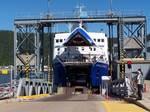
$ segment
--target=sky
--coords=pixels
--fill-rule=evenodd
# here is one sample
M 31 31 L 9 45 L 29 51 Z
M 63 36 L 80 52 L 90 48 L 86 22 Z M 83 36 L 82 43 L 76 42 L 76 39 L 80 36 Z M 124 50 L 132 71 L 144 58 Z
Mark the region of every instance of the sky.
M 70 12 L 74 10 L 76 6 L 80 4 L 85 6 L 88 11 L 108 11 L 109 9 L 109 1 L 111 0 L 50 0 L 50 4 L 48 8 L 48 0 L 0 0 L 1 1 L 0 6 L 0 30 L 13 30 L 14 24 L 14 19 L 20 17 L 26 17 L 34 15 L 39 16 L 47 12 L 48 10 L 53 13 L 57 13 L 66 12 L 70 11 Z M 150 19 L 150 10 L 149 3 L 150 5 L 150 0 L 112 0 L 112 10 L 116 12 L 131 13 L 141 13 L 145 16 L 147 17 L 147 23 L 148 33 L 150 33 L 150 27 L 149 29 Z

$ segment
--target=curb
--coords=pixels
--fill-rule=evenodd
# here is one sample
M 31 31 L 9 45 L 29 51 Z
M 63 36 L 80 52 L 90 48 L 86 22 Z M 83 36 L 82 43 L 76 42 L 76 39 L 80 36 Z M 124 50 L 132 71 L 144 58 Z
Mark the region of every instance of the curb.
M 28 101 L 42 98 L 47 97 L 50 95 L 48 94 L 38 94 L 40 95 L 36 95 L 26 96 L 20 96 L 16 98 L 20 100 L 23 101 Z
M 129 103 L 132 103 L 146 110 L 150 112 L 150 109 L 146 107 L 146 106 L 139 102 L 134 99 L 130 98 L 124 98 L 125 101 Z
M 15 98 L 9 98 L 1 100 L 0 99 L 0 104 L 2 103 L 6 103 L 15 102 L 19 101 Z

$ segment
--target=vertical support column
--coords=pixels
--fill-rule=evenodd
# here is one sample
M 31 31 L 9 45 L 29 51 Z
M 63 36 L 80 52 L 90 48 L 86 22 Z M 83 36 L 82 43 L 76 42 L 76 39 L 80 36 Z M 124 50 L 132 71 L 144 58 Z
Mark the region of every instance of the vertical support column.
M 10 88 L 12 89 L 13 76 L 13 66 L 11 65 L 9 66 L 10 76 Z
M 14 75 L 17 75 L 17 69 L 16 60 L 17 46 L 17 27 L 16 29 L 17 26 L 15 24 L 14 29 Z
M 40 28 L 40 32 L 39 30 L 40 34 L 40 40 L 41 44 L 40 49 L 40 62 L 41 72 L 44 72 L 44 27 L 42 25 Z
M 27 52 L 26 57 L 26 64 L 25 68 L 26 74 L 26 80 L 30 79 L 29 78 L 29 57 L 28 56 L 29 54 Z
M 36 70 L 38 73 L 42 71 L 43 73 L 44 69 L 44 51 L 43 46 L 44 48 L 44 32 L 43 34 L 44 30 L 43 27 L 44 29 L 44 27 L 40 25 L 38 25 L 36 33 L 36 37 L 34 38 L 36 38 L 36 42 L 35 43 L 37 48 L 35 52 L 36 56 Z
M 39 73 L 40 71 L 40 45 L 41 47 L 40 38 L 40 32 L 39 27 L 38 25 L 36 29 L 35 42 L 36 49 L 35 52 L 36 56 L 35 63 L 36 72 Z
M 48 55 L 48 80 L 47 78 L 48 83 L 51 83 L 51 73 L 50 62 L 49 57 L 50 59 L 49 53 Z
M 146 19 L 143 26 L 143 37 L 142 35 L 143 39 L 143 42 L 145 46 L 144 51 L 144 59 L 147 59 L 147 26 Z
M 117 29 L 117 35 L 118 39 L 117 37 L 118 50 L 118 60 L 120 60 L 120 33 L 119 35 L 120 29 L 120 24 L 118 22 Z
M 124 76 L 125 72 L 124 74 L 125 68 L 125 64 L 123 60 L 124 58 L 124 46 L 123 33 L 123 22 L 122 18 L 119 18 L 118 27 L 118 41 L 119 45 L 118 48 L 119 54 L 118 55 L 120 63 L 120 72 L 121 74 L 119 78 L 125 79 L 124 78 Z
M 49 59 L 49 66 L 48 64 L 49 69 L 48 67 L 49 71 L 48 78 L 48 82 L 52 84 L 53 72 L 52 64 L 53 60 L 53 54 L 54 44 L 53 46 L 54 42 L 53 43 L 54 39 L 52 35 L 52 24 L 50 24 L 48 28 L 49 36 L 49 56 L 48 61 Z
M 35 66 L 34 64 L 35 68 L 35 71 L 34 71 L 36 75 L 38 71 L 37 68 L 38 68 L 37 65 L 37 55 L 36 55 L 38 51 L 36 48 L 34 52 L 35 56 L 34 60 L 35 64 L 34 62 Z M 35 29 L 36 32 L 34 34 L 34 46 L 38 47 L 37 46 L 37 29 Z
M 113 64 L 112 66 L 113 62 L 113 27 L 112 23 L 108 23 L 109 31 L 109 59 L 110 65 L 109 63 L 110 71 L 110 76 L 112 77 L 113 76 L 113 72 L 112 68 Z

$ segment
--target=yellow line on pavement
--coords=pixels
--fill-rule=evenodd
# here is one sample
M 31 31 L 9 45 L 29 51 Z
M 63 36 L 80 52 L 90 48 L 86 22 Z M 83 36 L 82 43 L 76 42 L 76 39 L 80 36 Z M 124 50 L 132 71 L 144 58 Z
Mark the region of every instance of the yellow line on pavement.
M 122 101 L 103 101 L 102 104 L 104 105 L 107 112 L 148 112 L 142 108 L 137 106 L 137 105 L 132 104 Z
M 18 96 L 17 98 L 25 100 L 29 100 L 41 98 L 49 96 L 49 94 L 40 94 L 38 95 L 26 96 Z

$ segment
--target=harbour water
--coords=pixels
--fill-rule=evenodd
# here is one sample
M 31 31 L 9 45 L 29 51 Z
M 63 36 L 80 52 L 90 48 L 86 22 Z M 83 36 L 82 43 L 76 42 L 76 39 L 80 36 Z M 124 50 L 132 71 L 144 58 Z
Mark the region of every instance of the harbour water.
M 0 84 L 5 83 L 11 82 L 10 81 L 10 75 L 1 75 L 0 73 Z

